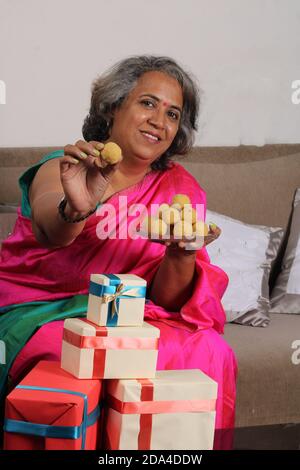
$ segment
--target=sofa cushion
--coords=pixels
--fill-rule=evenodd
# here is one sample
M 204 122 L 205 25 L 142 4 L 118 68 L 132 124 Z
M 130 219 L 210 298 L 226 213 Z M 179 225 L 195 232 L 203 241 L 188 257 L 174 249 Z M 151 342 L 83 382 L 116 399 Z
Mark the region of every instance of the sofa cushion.
M 62 147 L 30 147 L 26 148 L 4 148 L 0 149 L 1 184 L 0 189 L 0 204 L 4 204 L 8 205 L 13 204 L 20 204 L 21 198 L 21 192 L 18 184 L 18 180 L 21 175 L 27 168 L 40 160 L 44 156 L 49 153 Z
M 282 262 L 281 270 L 274 287 L 272 294 L 271 305 L 272 303 L 272 312 L 277 313 L 282 313 L 287 312 L 295 314 L 300 314 L 300 231 L 300 188 L 296 191 L 293 205 L 293 209 L 289 229 L 287 232 L 287 242 Z
M 7 204 L 1 204 L 0 202 L 0 214 L 2 213 L 6 213 L 17 212 L 17 209 L 18 205 L 14 204 L 9 205 Z
M 234 321 L 244 325 L 259 326 L 263 327 L 269 325 L 269 279 L 271 268 L 275 261 L 284 235 L 284 230 L 280 228 L 261 226 L 246 224 L 230 217 L 207 210 L 207 222 L 213 221 L 222 229 L 219 239 L 206 247 L 212 263 L 218 266 L 226 272 L 229 278 L 229 284 L 222 299 L 222 303 L 226 313 L 227 321 Z
M 235 324 L 226 324 L 224 337 L 236 353 L 238 364 L 238 374 L 236 412 L 236 427 L 244 427 L 292 423 L 300 423 L 300 361 L 295 359 L 300 358 L 300 315 L 271 314 L 271 320 L 268 328 L 250 328 Z

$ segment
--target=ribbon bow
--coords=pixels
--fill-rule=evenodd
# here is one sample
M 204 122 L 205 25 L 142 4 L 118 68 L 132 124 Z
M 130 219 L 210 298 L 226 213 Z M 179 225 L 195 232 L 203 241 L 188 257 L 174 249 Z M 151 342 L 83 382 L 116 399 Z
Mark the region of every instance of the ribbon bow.
M 146 294 L 146 286 L 124 285 L 121 280 L 117 275 L 111 274 L 104 275 L 109 278 L 110 281 L 109 285 L 99 284 L 91 280 L 90 282 L 89 293 L 96 296 L 100 297 L 102 303 L 109 304 L 108 309 L 107 326 L 117 326 L 117 323 L 119 311 L 119 304 L 121 298 L 145 298 Z
M 139 289 L 137 288 L 133 288 L 126 290 L 126 286 L 124 286 L 121 282 L 116 288 L 116 292 L 113 294 L 104 294 L 103 296 L 103 300 L 104 304 L 112 302 L 111 309 L 111 318 L 113 319 L 115 315 L 118 315 L 119 311 L 119 303 L 120 297 L 135 297 L 139 296 Z

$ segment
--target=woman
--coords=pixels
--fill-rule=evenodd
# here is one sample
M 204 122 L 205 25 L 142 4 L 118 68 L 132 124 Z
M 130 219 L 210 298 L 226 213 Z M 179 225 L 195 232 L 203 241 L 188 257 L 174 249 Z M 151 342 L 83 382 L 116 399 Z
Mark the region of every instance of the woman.
M 9 367 L 22 347 L 10 371 L 12 382 L 16 383 L 39 359 L 60 359 L 63 318 L 84 315 L 86 311 L 89 277 L 91 273 L 135 273 L 147 280 L 149 301 L 145 309 L 145 319 L 161 329 L 158 369 L 200 369 L 218 382 L 218 392 L 215 443 L 213 448 L 222 449 L 231 448 L 234 417 L 236 362 L 233 352 L 220 336 L 223 331 L 225 317 L 221 302 L 228 280 L 226 273 L 211 265 L 205 247 L 198 251 L 186 250 L 182 244 L 160 245 L 147 240 L 120 237 L 121 223 L 116 228 L 117 238 L 99 237 L 98 223 L 104 215 L 97 207 L 105 202 L 111 204 L 119 215 L 121 198 L 126 197 L 127 206 L 142 203 L 149 209 L 151 205 L 171 201 L 174 194 L 183 193 L 188 195 L 193 204 L 205 204 L 205 194 L 194 178 L 179 165 L 169 161 L 172 155 L 185 153 L 191 148 L 198 111 L 198 95 L 196 86 L 188 75 L 172 60 L 164 57 L 140 56 L 122 61 L 93 84 L 90 112 L 83 125 L 84 139 L 46 157 L 22 175 L 20 182 L 23 192 L 22 204 L 14 232 L 3 244 L 0 274 L 2 315 L 0 322 L 7 347 Z M 115 165 L 106 165 L 100 155 L 103 144 L 110 141 L 117 143 L 122 149 L 123 160 Z

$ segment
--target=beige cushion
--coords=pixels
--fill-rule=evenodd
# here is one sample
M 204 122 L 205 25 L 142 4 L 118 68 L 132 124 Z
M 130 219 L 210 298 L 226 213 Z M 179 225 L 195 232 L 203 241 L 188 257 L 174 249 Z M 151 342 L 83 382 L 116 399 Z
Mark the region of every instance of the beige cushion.
M 269 323 L 270 319 L 268 314 L 270 306 L 269 297 L 269 282 L 270 272 L 278 253 L 284 233 L 281 228 L 269 227 L 258 225 L 246 224 L 230 217 L 207 210 L 207 221 L 213 221 L 222 229 L 221 236 L 215 241 L 207 246 L 207 250 L 212 263 L 218 266 L 226 272 L 229 278 L 229 284 L 222 299 L 222 303 L 226 313 L 227 322 L 233 321 L 240 324 L 261 327 L 266 327 Z
M 225 324 L 225 339 L 236 353 L 238 362 L 238 374 L 236 412 L 236 427 L 267 425 L 285 423 L 300 423 L 300 364 L 296 365 L 292 361 L 292 356 L 295 351 L 292 347 L 293 342 L 300 338 L 300 315 L 272 314 L 270 323 L 267 328 L 254 328 L 233 324 Z

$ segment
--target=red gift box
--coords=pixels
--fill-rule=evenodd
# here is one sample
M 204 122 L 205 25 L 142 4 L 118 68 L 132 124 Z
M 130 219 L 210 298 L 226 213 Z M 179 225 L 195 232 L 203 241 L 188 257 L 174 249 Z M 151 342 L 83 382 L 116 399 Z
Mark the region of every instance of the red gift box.
M 97 444 L 100 439 L 100 409 L 99 404 L 101 396 L 102 382 L 96 379 L 79 380 L 62 370 L 58 362 L 41 361 L 6 398 L 4 430 L 4 450 L 78 450 L 83 449 L 92 450 L 97 448 Z

